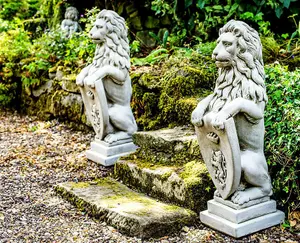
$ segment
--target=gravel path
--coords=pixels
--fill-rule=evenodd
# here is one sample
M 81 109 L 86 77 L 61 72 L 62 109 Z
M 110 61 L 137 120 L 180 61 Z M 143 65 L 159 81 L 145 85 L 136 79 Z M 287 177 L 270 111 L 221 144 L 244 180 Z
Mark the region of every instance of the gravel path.
M 0 112 L 0 242 L 107 242 L 159 242 L 163 243 L 174 242 L 290 242 L 299 242 L 297 235 L 282 229 L 278 226 L 244 238 L 237 241 L 229 237 L 211 230 L 200 224 L 192 227 L 185 227 L 176 234 L 157 239 L 151 239 L 144 241 L 123 235 L 113 228 L 100 221 L 95 220 L 84 213 L 79 211 L 67 202 L 63 200 L 54 193 L 53 186 L 60 182 L 69 181 L 84 181 L 106 176 L 112 173 L 112 168 L 103 168 L 87 161 L 83 153 L 88 147 L 93 136 L 92 132 L 88 133 L 73 130 L 55 120 L 48 122 L 40 121 L 33 117 L 21 116 L 15 113 L 5 112 Z

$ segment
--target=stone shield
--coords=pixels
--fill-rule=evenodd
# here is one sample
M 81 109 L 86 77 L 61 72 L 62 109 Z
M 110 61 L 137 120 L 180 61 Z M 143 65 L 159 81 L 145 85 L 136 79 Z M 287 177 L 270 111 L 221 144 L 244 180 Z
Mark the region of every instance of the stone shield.
M 201 154 L 210 174 L 214 184 L 223 199 L 227 199 L 233 192 L 235 192 L 239 185 L 241 176 L 241 160 L 240 151 L 236 129 L 235 124 L 233 118 L 229 118 L 224 124 L 225 126 L 224 130 L 217 130 L 209 124 L 204 124 L 204 126 L 199 127 L 195 127 L 198 141 L 199 142 Z
M 91 88 L 86 85 L 80 88 L 83 99 L 84 104 L 85 106 L 86 114 L 93 127 L 93 128 L 96 133 L 96 138 L 97 140 L 101 140 L 105 137 L 109 120 L 107 100 L 102 80 L 99 80 L 95 82 L 95 88 Z

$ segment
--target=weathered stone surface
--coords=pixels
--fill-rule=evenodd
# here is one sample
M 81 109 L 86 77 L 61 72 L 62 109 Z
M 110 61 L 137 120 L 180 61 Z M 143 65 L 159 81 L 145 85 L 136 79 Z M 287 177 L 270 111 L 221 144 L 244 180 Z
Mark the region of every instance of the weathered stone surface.
M 149 29 L 159 28 L 158 27 L 160 22 L 159 19 L 155 18 L 151 16 L 147 16 L 145 23 L 145 27 Z
M 171 21 L 168 15 L 164 15 L 161 19 L 161 24 L 164 25 L 171 25 Z
M 200 151 L 196 136 L 194 131 L 188 128 L 181 127 L 177 127 L 172 129 L 163 129 L 155 131 L 142 132 L 138 132 L 133 135 L 133 139 L 134 143 L 140 147 L 135 154 L 137 157 L 152 163 L 158 164 L 169 165 L 182 165 L 193 160 L 202 161 L 201 158 Z
M 76 93 L 80 93 L 80 89 L 79 88 L 76 84 L 76 75 L 72 74 L 70 75 L 64 76 L 62 79 L 62 89 L 68 92 Z
M 141 18 L 140 16 L 133 16 L 135 17 L 131 17 L 129 20 L 129 21 L 132 25 L 132 27 L 136 30 L 142 30 L 143 28 Z
M 171 202 L 191 209 L 198 212 L 206 208 L 206 201 L 212 196 L 212 192 L 207 192 L 208 188 L 212 188 L 212 184 L 204 164 L 199 162 L 194 161 L 190 162 L 183 166 L 175 167 L 177 166 L 156 166 L 158 165 L 143 162 L 120 160 L 115 165 L 115 172 L 114 176 L 120 180 L 125 184 L 144 192 L 151 196 L 167 202 Z
M 149 47 L 154 47 L 156 45 L 156 41 L 155 38 L 154 38 L 149 35 L 149 31 L 145 30 L 143 31 L 138 31 L 136 34 L 136 39 L 140 41 L 145 45 Z
M 53 80 L 50 80 L 48 81 L 38 88 L 34 90 L 32 90 L 32 93 L 34 97 L 38 97 L 42 95 L 42 94 L 47 92 L 51 92 L 53 88 Z
M 69 93 L 64 91 L 56 91 L 52 96 L 50 101 L 49 108 L 49 112 L 58 117 L 66 117 L 71 120 L 76 121 L 80 119 L 82 112 L 83 106 L 83 102 L 81 96 L 78 94 Z
M 169 204 L 162 203 L 143 195 L 133 191 L 116 181 L 111 179 L 102 179 L 97 181 L 77 183 L 71 182 L 62 183 L 56 186 L 55 190 L 70 202 L 76 205 L 79 209 L 87 211 L 91 215 L 97 218 L 100 218 L 118 229 L 122 232 L 133 236 L 137 236 L 142 238 L 157 237 L 179 230 L 184 225 L 193 223 L 197 216 L 193 211 Z

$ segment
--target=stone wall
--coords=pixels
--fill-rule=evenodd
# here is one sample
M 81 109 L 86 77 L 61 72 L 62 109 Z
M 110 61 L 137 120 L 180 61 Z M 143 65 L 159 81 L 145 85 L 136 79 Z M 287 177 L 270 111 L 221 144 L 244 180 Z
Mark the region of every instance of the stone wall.
M 49 80 L 44 80 L 44 84 L 39 87 L 35 89 L 23 89 L 22 93 L 21 106 L 23 111 L 30 115 L 36 115 L 42 119 L 47 119 L 58 118 L 77 123 L 79 125 L 84 124 L 89 125 L 85 116 L 83 102 L 79 89 L 76 85 L 76 74 L 67 74 L 59 69 L 54 73 L 49 73 Z

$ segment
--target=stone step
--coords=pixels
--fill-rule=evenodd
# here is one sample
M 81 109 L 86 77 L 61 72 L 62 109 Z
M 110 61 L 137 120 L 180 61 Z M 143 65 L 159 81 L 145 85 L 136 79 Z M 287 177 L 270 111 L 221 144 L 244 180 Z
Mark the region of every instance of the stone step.
M 116 163 L 114 176 L 120 181 L 130 187 L 166 202 L 171 202 L 176 204 L 193 210 L 197 212 L 206 208 L 206 202 L 213 197 L 214 187 L 204 163 L 197 161 L 192 161 L 181 166 L 165 166 L 148 163 L 136 159 L 134 160 L 121 160 Z
M 96 218 L 100 218 L 123 233 L 142 238 L 159 237 L 179 230 L 185 225 L 189 225 L 195 222 L 198 218 L 197 214 L 190 210 L 170 204 L 163 203 L 130 189 L 124 185 L 110 178 L 102 179 L 90 182 L 69 182 L 61 183 L 55 187 L 56 192 L 70 202 L 75 205 L 81 210 L 85 211 Z
M 193 160 L 201 161 L 201 156 L 199 147 L 195 133 L 194 129 L 191 127 L 177 127 L 172 129 L 163 129 L 154 131 L 138 132 L 133 135 L 133 141 L 139 148 L 135 154 L 130 158 L 137 158 L 145 160 L 152 163 L 164 165 L 182 165 Z

